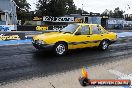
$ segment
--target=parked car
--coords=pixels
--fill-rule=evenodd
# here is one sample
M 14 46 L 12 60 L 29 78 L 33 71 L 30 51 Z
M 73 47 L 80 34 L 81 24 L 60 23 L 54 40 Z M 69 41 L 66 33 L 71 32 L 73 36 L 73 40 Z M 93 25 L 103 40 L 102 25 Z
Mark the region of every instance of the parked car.
M 60 56 L 65 54 L 69 49 L 74 49 L 90 47 L 97 47 L 102 50 L 107 50 L 110 44 L 114 43 L 117 39 L 117 37 L 116 33 L 106 31 L 101 25 L 93 24 L 78 23 L 74 24 L 70 24 L 61 30 L 62 31 L 46 33 L 34 36 L 33 39 L 33 46 L 37 49 L 48 49 L 52 50 L 55 54 Z

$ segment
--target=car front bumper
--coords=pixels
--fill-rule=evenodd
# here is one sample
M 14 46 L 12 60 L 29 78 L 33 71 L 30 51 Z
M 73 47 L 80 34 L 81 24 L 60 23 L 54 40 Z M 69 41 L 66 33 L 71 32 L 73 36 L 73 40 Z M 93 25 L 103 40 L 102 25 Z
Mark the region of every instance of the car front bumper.
M 37 49 L 42 50 L 52 50 L 54 46 L 54 44 L 39 44 L 35 42 L 32 42 L 33 46 Z

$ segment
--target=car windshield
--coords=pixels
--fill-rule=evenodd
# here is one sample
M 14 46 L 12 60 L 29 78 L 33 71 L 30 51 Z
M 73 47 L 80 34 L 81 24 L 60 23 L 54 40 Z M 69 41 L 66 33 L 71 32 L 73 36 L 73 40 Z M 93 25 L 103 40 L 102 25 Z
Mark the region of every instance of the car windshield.
M 71 24 L 67 26 L 61 30 L 61 32 L 68 33 L 74 33 L 75 31 L 79 26 L 80 25 L 75 24 Z

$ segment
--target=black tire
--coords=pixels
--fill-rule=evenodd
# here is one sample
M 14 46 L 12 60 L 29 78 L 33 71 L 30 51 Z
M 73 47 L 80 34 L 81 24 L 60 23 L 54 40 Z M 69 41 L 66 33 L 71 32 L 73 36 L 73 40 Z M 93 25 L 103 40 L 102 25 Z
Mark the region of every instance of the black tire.
M 37 45 L 33 44 L 33 45 L 35 48 L 35 49 L 39 50 L 39 47 Z
M 65 55 L 68 49 L 68 48 L 67 44 L 62 42 L 57 42 L 59 43 L 56 43 L 53 49 L 55 55 L 60 56 Z
M 109 41 L 108 40 L 105 40 L 101 41 L 101 42 L 99 46 L 100 49 L 104 51 L 108 49 L 109 45 Z

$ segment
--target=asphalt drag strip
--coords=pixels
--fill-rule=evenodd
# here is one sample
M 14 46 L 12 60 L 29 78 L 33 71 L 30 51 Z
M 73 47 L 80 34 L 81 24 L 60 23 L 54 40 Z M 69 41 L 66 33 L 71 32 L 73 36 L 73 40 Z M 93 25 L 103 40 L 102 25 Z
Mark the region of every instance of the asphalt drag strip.
M 0 88 L 82 88 L 78 81 L 78 77 L 81 76 L 81 68 L 84 67 L 89 73 L 89 77 L 93 79 L 131 79 L 132 69 L 131 71 L 132 65 L 132 46 L 131 37 L 122 37 L 124 38 L 119 38 L 118 42 L 117 42 L 109 47 L 109 50 L 103 52 L 95 48 L 90 48 L 75 50 L 69 51 L 67 55 L 60 57 L 54 56 L 50 51 L 48 52 L 38 51 L 30 44 L 21 44 L 5 46 L 0 46 L 0 51 L 1 49 L 0 56 Z M 123 87 L 118 87 L 119 88 L 129 88 L 127 87 L 121 86 Z M 87 88 L 91 88 L 93 87 L 89 87 Z M 116 88 L 116 87 L 112 87 L 112 88 Z
M 10 82 L 18 82 L 22 80 L 26 80 L 31 79 L 35 77 L 44 77 L 55 74 L 62 73 L 74 70 L 79 69 L 84 66 L 85 67 L 93 66 L 107 62 L 115 61 L 116 60 L 116 57 L 123 57 L 124 58 L 132 54 L 132 46 L 131 41 L 130 43 L 118 44 L 114 44 L 111 46 L 110 46 L 109 50 L 104 52 L 100 51 L 97 49 L 84 49 L 72 51 L 69 52 L 66 56 L 58 57 L 52 55 L 51 52 L 44 52 L 38 51 L 35 49 L 34 49 L 32 45 L 28 45 L 10 46 L 0 47 L 1 51 L 0 56 L 1 63 L 0 61 L 0 80 L 1 84 L 7 84 Z M 119 58 L 117 59 L 118 60 Z
M 0 88 L 83 88 L 79 83 L 78 79 L 81 75 L 81 67 L 80 69 L 76 69 L 71 71 L 63 72 L 57 74 L 51 75 L 44 77 L 35 77 L 31 79 L 18 81 L 17 82 L 11 83 L 5 85 L 1 85 Z M 94 79 L 128 79 L 132 80 L 132 68 L 131 70 L 132 64 L 132 60 L 131 55 L 127 56 L 123 56 L 114 58 L 112 58 L 116 60 L 114 60 L 99 64 L 98 64 L 91 66 L 85 66 L 85 70 L 88 71 L 89 75 L 89 78 Z M 105 87 L 101 86 L 89 86 L 84 88 L 131 88 L 132 87 L 120 86 L 115 86 L 113 87 L 109 86 Z

